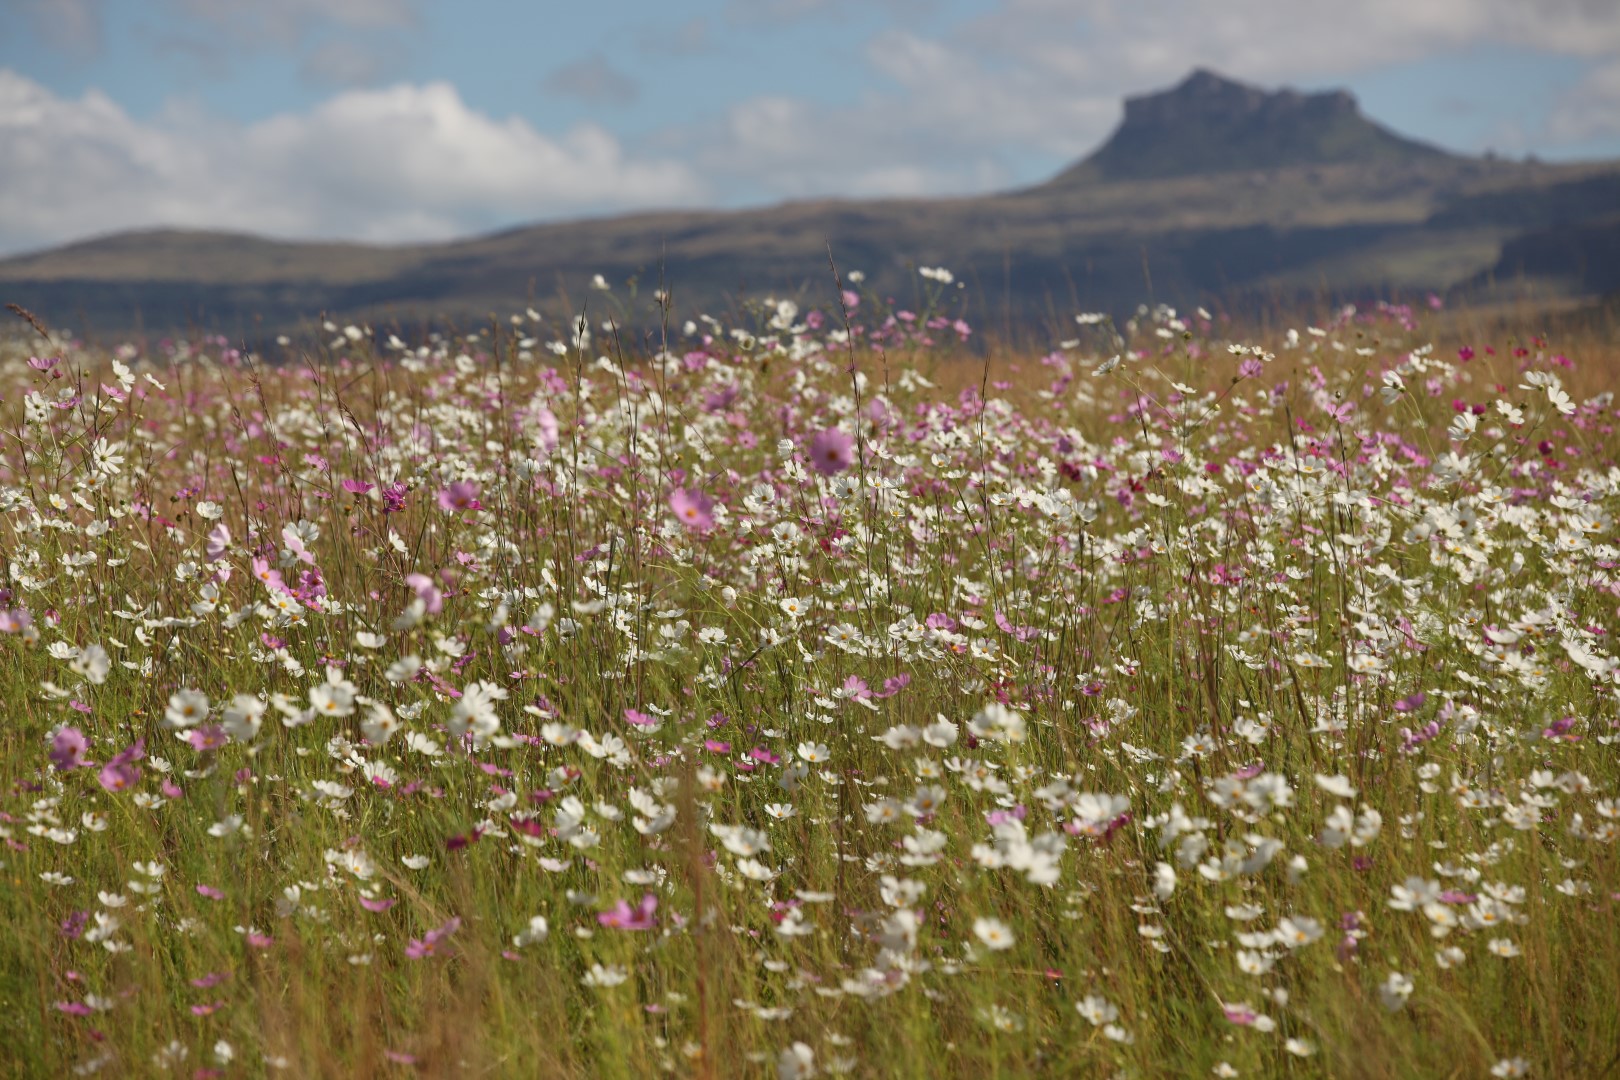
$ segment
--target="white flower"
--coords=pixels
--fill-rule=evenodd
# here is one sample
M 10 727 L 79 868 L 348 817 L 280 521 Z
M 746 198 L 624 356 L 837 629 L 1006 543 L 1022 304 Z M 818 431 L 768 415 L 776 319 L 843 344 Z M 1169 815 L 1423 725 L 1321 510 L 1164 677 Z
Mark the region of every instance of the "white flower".
M 821 763 L 830 760 L 830 750 L 826 745 L 810 742 L 801 742 L 797 749 L 798 756 L 804 761 L 812 763 Z
M 1337 797 L 1352 799 L 1356 797 L 1358 791 L 1350 783 L 1347 777 L 1340 775 L 1331 775 L 1315 774 L 1315 782 L 1320 788 Z
M 366 717 L 361 724 L 361 732 L 366 741 L 376 747 L 383 746 L 400 727 L 399 722 L 387 705 L 381 702 L 373 702 L 369 707 Z
M 170 696 L 165 713 L 165 723 L 167 727 L 183 729 L 194 726 L 207 717 L 209 709 L 209 698 L 199 690 L 183 689 Z
M 593 963 L 585 976 L 581 979 L 582 985 L 594 988 L 609 988 L 619 986 L 629 978 L 627 969 L 619 965 L 610 965 L 604 966 L 599 963 Z
M 70 663 L 70 669 L 91 683 L 97 685 L 103 684 L 110 672 L 111 662 L 110 656 L 100 644 L 92 643 L 79 652 Z
M 969 725 L 970 730 L 977 738 L 992 739 L 1010 743 L 1022 742 L 1026 734 L 1026 722 L 1019 713 L 998 702 L 991 702 L 974 715 Z
M 777 1080 L 807 1080 L 815 1075 L 814 1054 L 812 1048 L 802 1042 L 794 1042 L 791 1046 L 783 1050 L 777 1059 Z
M 1278 942 L 1291 949 L 1303 947 L 1319 939 L 1324 932 L 1319 920 L 1306 916 L 1292 916 L 1281 919 L 1275 932 Z
M 1118 1019 L 1119 1013 L 1118 1008 L 1106 999 L 1097 995 L 1088 995 L 1076 1003 L 1076 1008 L 1082 1017 L 1095 1027 L 1111 1024 Z
M 987 917 L 980 917 L 975 919 L 973 926 L 974 933 L 985 946 L 994 951 L 1003 951 L 1012 947 L 1015 939 L 1009 927 L 999 919 Z
M 222 711 L 222 725 L 232 740 L 243 743 L 251 742 L 258 734 L 267 705 L 251 694 L 237 694 Z
M 1392 972 L 1379 987 L 1380 1000 L 1386 1009 L 1392 1012 L 1398 1011 L 1405 1006 L 1414 989 L 1414 985 L 1410 978 L 1399 972 Z
M 541 915 L 535 915 L 530 918 L 526 927 L 515 935 L 513 939 L 514 945 L 521 948 L 527 945 L 545 940 L 549 933 L 549 925 L 547 919 Z

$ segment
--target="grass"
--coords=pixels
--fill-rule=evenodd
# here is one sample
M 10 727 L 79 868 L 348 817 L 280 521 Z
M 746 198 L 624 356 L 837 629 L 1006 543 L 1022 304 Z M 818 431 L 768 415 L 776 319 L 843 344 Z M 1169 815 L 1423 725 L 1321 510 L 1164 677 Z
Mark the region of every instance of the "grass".
M 845 311 L 763 307 L 745 331 L 697 321 L 646 353 L 520 318 L 414 346 L 340 326 L 278 366 L 209 339 L 114 355 L 34 334 L 0 351 L 5 589 L 0 595 L 4 868 L 0 1033 L 18 1075 L 550 1076 L 1599 1076 L 1620 1066 L 1615 674 L 1614 419 L 1601 336 L 1561 342 L 1389 307 L 1253 338 L 1160 308 L 1122 327 L 1089 321 L 1046 353 L 965 352 L 951 323 L 851 294 Z

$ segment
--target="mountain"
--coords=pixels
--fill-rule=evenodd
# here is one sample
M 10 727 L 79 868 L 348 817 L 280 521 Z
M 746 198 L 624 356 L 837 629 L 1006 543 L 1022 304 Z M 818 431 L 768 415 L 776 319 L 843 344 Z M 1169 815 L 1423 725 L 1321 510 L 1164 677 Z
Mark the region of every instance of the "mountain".
M 1096 152 L 1055 179 L 1056 184 L 1149 179 L 1275 169 L 1302 165 L 1435 163 L 1452 158 L 1446 151 L 1401 137 L 1362 116 L 1355 98 L 1345 90 L 1305 95 L 1292 90 L 1269 92 L 1199 69 L 1168 91 L 1126 99 L 1123 123 Z
M 396 246 L 286 242 L 220 233 L 165 230 L 123 234 L 0 261 L 0 302 L 17 302 L 57 324 L 115 333 L 199 326 L 250 339 L 324 314 L 407 326 L 429 316 L 475 321 L 530 305 L 559 314 L 608 303 L 587 288 L 595 272 L 617 283 L 635 277 L 644 295 L 662 283 L 672 288 L 678 316 L 726 309 L 749 297 L 792 294 L 822 305 L 833 299 L 828 247 L 842 270 L 863 269 L 871 289 L 906 303 L 917 293 L 917 265 L 945 265 L 971 287 L 961 292 L 970 319 L 1007 326 L 1033 318 L 1064 324 L 1078 310 L 1128 311 L 1143 301 L 1219 304 L 1235 309 L 1454 291 L 1486 297 L 1517 289 L 1551 298 L 1620 289 L 1620 162 L 1553 165 L 1457 155 L 1400 136 L 1364 117 L 1350 94 L 1267 91 L 1197 70 L 1175 88 L 1126 101 L 1122 124 L 1097 151 L 1047 182 L 1027 189 L 967 198 L 809 201 L 733 212 L 656 212 L 526 227 L 449 243 Z

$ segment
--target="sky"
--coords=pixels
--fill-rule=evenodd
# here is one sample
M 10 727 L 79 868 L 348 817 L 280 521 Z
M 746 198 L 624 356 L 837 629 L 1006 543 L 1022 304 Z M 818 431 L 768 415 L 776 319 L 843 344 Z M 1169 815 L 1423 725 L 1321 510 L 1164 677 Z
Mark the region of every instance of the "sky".
M 1097 146 L 1120 120 L 1123 96 L 1171 87 L 1197 65 L 1268 88 L 1351 89 L 1367 114 L 1396 130 L 1454 150 L 1565 159 L 1620 157 L 1620 0 L 746 0 L 543 2 L 490 0 L 0 0 L 0 254 L 22 252 L 138 227 L 216 228 L 277 237 L 402 242 L 445 239 L 526 223 L 646 209 L 757 206 L 806 197 L 960 195 L 1036 184 Z

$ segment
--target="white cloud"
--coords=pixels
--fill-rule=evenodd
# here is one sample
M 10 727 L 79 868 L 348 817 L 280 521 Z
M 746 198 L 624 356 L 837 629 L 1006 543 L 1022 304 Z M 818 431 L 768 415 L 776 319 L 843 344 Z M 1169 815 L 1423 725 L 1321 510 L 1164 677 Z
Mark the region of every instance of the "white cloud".
M 595 125 L 581 124 L 558 138 L 542 134 L 520 118 L 498 119 L 469 108 L 448 83 L 341 92 L 308 112 L 281 115 L 247 126 L 229 124 L 176 107 L 151 122 L 135 120 L 99 91 L 68 100 L 9 70 L 0 69 L 0 145 L 7 146 L 6 183 L 0 186 L 0 250 L 16 251 L 120 229 L 163 226 L 231 229 L 284 237 L 340 237 L 389 242 L 445 238 L 516 222 L 625 208 L 697 203 L 707 194 L 691 168 L 674 160 L 630 157 L 615 137 Z
M 1557 142 L 1576 144 L 1597 138 L 1620 136 L 1620 60 L 1614 60 L 1594 68 L 1555 104 L 1547 125 L 1548 133 Z
M 1408 0 L 1224 0 L 1219 6 L 1188 0 L 1002 0 L 993 10 L 941 29 L 910 25 L 881 33 L 864 45 L 867 64 L 889 84 L 848 106 L 824 106 L 768 95 L 736 104 L 718 122 L 670 137 L 669 145 L 692 145 L 702 172 L 745 196 L 956 193 L 985 190 L 1019 176 L 1049 174 L 1100 144 L 1120 119 L 1122 96 L 1167 88 L 1198 65 L 1269 87 L 1296 82 L 1319 85 L 1388 67 L 1492 45 L 1535 50 L 1586 63 L 1620 54 L 1620 3 L 1610 0 Z M 1613 64 L 1595 69 L 1536 136 L 1551 147 L 1620 129 L 1620 77 Z M 785 16 L 819 10 L 840 0 L 780 0 L 761 9 Z

